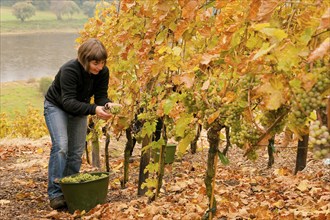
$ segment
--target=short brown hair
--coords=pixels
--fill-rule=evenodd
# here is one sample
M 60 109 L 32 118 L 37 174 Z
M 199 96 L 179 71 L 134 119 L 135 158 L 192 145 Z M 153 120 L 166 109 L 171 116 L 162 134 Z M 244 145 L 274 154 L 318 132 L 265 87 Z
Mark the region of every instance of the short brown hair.
M 107 56 L 107 52 L 102 42 L 95 38 L 91 38 L 81 44 L 78 50 L 78 60 L 87 72 L 88 70 L 89 72 L 89 62 L 93 60 L 100 61 L 105 61 L 106 63 Z

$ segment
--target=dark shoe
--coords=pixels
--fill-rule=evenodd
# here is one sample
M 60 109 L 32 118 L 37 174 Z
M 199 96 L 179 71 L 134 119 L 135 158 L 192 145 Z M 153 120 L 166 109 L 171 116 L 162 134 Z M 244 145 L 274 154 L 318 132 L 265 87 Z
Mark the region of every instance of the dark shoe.
M 54 198 L 50 200 L 50 207 L 54 209 L 58 209 L 66 207 L 66 203 L 64 197 L 65 196 L 61 196 Z

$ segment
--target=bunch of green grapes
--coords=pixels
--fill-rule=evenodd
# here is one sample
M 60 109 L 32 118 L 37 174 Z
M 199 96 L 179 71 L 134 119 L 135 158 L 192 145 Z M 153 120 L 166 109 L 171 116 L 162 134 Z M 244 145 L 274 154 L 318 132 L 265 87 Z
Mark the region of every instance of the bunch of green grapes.
M 305 124 L 306 119 L 310 114 L 313 111 L 322 107 L 325 107 L 326 103 L 322 101 L 324 97 L 322 95 L 324 91 L 330 87 L 330 75 L 329 71 L 325 71 L 318 74 L 318 76 L 317 81 L 313 87 L 310 91 L 300 90 L 298 94 L 296 94 L 296 99 L 297 100 L 293 101 L 292 107 L 293 111 L 292 112 L 296 119 L 297 119 L 297 123 L 301 124 Z
M 242 113 L 244 109 L 244 108 L 240 106 L 236 103 L 234 103 L 228 106 L 224 109 L 224 113 L 221 115 L 220 116 L 225 119 L 223 119 L 223 123 L 228 127 L 234 127 L 238 124 L 241 117 Z
M 275 121 L 275 120 L 283 114 L 285 114 L 286 109 L 283 107 L 278 108 L 280 109 L 274 110 L 269 110 L 264 112 L 260 119 L 260 124 L 266 128 L 270 127 Z M 285 124 L 285 120 L 282 120 L 273 127 L 271 131 L 271 134 L 278 134 L 282 132 L 284 128 Z
M 189 93 L 183 98 L 183 101 L 184 105 L 188 112 L 193 112 L 197 111 L 196 106 L 196 97 L 193 97 L 193 94 Z
M 119 114 L 121 110 L 121 106 L 110 106 L 110 108 L 107 104 L 104 108 L 104 110 L 108 113 L 115 114 L 113 115 Z
M 257 142 L 260 136 L 260 132 L 256 129 L 254 128 L 252 124 L 244 123 L 243 121 L 242 125 L 238 126 L 232 126 L 231 128 L 231 132 L 230 139 L 231 137 L 231 142 L 241 148 L 245 145 L 244 144 L 248 142 L 249 143 L 253 145 L 257 144 Z
M 102 178 L 107 177 L 107 174 L 104 174 L 104 173 L 100 175 L 94 175 L 87 173 L 80 173 L 80 174 L 73 176 L 71 176 L 65 177 L 61 179 L 61 183 L 80 183 L 92 181 L 97 180 Z
M 258 85 L 259 84 L 258 80 L 255 76 L 255 75 L 251 73 L 247 73 L 249 74 L 246 74 L 240 77 L 239 82 L 239 83 L 242 87 L 244 89 L 251 89 Z
M 322 125 L 321 125 L 320 121 L 314 121 L 310 124 L 310 128 L 309 141 L 310 145 L 313 149 L 314 155 L 313 154 L 314 159 L 320 159 L 328 157 L 330 157 L 330 137 L 329 130 L 326 126 Z

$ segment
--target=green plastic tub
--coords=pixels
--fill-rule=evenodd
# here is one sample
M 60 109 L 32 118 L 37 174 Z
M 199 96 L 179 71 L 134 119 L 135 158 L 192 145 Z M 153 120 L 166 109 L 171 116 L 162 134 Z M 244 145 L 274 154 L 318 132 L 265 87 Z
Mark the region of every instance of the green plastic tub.
M 175 158 L 176 149 L 177 145 L 175 144 L 168 144 L 166 145 L 165 160 L 165 164 L 170 164 L 174 162 Z M 151 151 L 153 152 L 153 157 L 155 162 L 158 162 L 159 160 L 159 149 Z
M 107 195 L 108 190 L 109 178 L 109 172 L 96 172 L 94 173 L 90 173 L 88 174 L 102 176 L 100 175 L 105 174 L 108 176 L 95 180 L 86 182 L 78 183 L 62 183 L 60 180 L 60 185 L 66 202 L 70 213 L 74 213 L 75 210 L 79 210 L 81 211 L 85 210 L 87 212 L 96 206 L 96 205 L 105 203 Z M 73 174 L 72 177 L 80 174 Z

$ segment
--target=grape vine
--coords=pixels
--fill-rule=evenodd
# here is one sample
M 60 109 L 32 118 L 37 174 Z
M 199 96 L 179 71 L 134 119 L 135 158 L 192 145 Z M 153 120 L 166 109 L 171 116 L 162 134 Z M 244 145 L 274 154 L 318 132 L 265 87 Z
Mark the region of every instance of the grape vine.
M 122 112 L 112 122 L 111 126 L 115 134 L 119 134 L 128 127 L 137 115 L 145 124 L 139 133 L 142 139 L 154 132 L 157 118 L 164 118 L 165 127 L 171 128 L 170 137 L 178 141 L 179 152 L 184 153 L 194 138 L 196 124 L 203 124 L 204 129 L 221 127 L 217 123 L 230 127 L 230 136 L 236 145 L 248 151 L 253 150 L 264 139 L 288 129 L 299 137 L 308 134 L 309 122 L 317 120 L 310 116 L 322 107 L 330 94 L 329 83 L 330 70 L 329 57 L 330 40 L 327 36 L 330 26 L 328 9 L 330 5 L 327 1 L 267 1 L 192 0 L 122 0 L 119 4 L 97 10 L 95 17 L 89 19 L 77 42 L 81 42 L 90 37 L 97 37 L 104 42 L 109 53 L 107 64 L 111 73 L 109 94 L 113 100 L 123 105 Z M 326 135 L 321 126 L 322 134 L 314 133 L 314 138 L 318 140 Z

